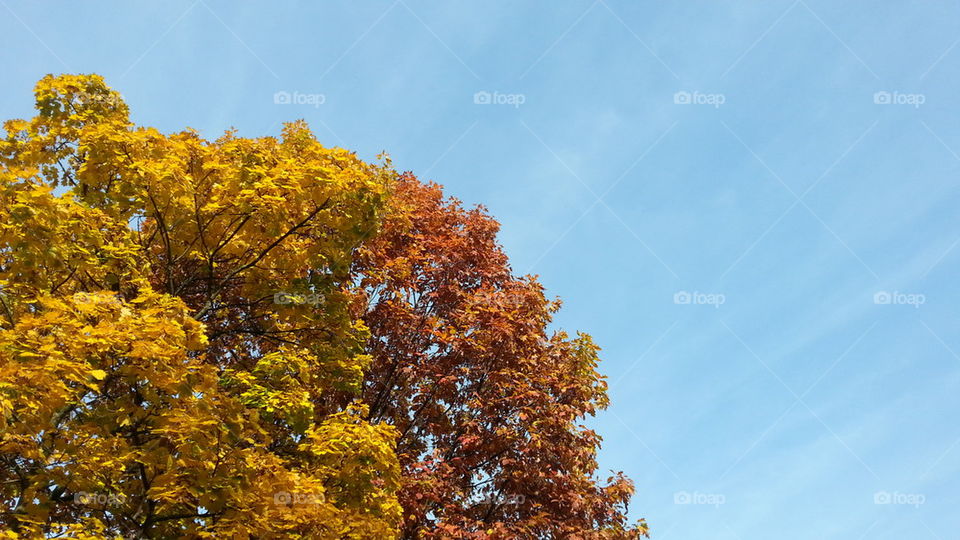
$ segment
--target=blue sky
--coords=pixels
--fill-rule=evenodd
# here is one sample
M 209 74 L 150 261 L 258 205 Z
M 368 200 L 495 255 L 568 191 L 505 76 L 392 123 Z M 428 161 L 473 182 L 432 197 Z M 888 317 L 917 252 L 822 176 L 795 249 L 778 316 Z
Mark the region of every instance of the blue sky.
M 557 326 L 590 332 L 604 349 L 602 370 L 610 377 L 613 406 L 591 423 L 605 437 L 601 466 L 626 471 L 638 485 L 630 515 L 647 518 L 657 539 L 957 539 L 960 468 L 960 346 L 958 306 L 960 129 L 956 91 L 960 78 L 960 5 L 954 2 L 831 2 L 824 0 L 645 2 L 582 0 L 561 3 L 384 1 L 87 3 L 0 1 L 1 118 L 30 116 L 33 82 L 50 72 L 99 72 L 128 99 L 136 122 L 173 132 L 189 125 L 210 138 L 233 126 L 245 137 L 277 133 L 281 122 L 305 117 L 323 142 L 356 150 L 365 159 L 387 149 L 397 167 L 442 183 L 451 195 L 488 207 L 503 225 L 501 237 L 518 273 L 534 272 L 565 304 Z M 275 103 L 276 92 L 290 92 L 292 104 Z

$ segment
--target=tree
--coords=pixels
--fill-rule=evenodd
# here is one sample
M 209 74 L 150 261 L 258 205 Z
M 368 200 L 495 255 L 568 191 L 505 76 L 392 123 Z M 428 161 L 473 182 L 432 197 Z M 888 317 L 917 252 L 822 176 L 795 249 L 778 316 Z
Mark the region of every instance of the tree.
M 99 537 L 121 534 L 145 536 L 367 538 L 395 536 L 400 512 L 396 497 L 399 481 L 392 426 L 367 422 L 363 404 L 335 402 L 330 396 L 359 391 L 363 369 L 371 359 L 361 350 L 368 334 L 362 322 L 350 316 L 352 297 L 346 284 L 352 251 L 374 232 L 386 193 L 387 167 L 367 165 L 347 151 L 322 147 L 301 122 L 287 125 L 281 138 L 242 139 L 230 133 L 211 143 L 190 130 L 170 135 L 130 124 L 126 104 L 96 76 L 47 76 L 36 85 L 37 117 L 5 123 L 7 135 L 0 145 L 0 359 L 0 495 L 4 509 L 0 522 L 9 535 Z M 322 308 L 299 299 L 323 297 Z
M 439 186 L 420 182 L 408 173 L 396 181 L 393 202 L 381 234 L 363 246 L 353 272 L 368 296 L 368 306 L 363 316 L 372 333 L 370 352 L 375 359 L 365 378 L 364 395 L 373 422 L 386 420 L 398 429 L 397 451 L 404 472 L 401 499 L 405 512 L 402 538 L 634 538 L 647 534 L 644 521 L 628 526 L 624 513 L 634 486 L 619 473 L 602 485 L 594 477 L 599 436 L 577 422 L 607 405 L 606 384 L 596 370 L 598 349 L 587 335 L 547 331 L 553 314 L 560 306 L 559 301 L 548 301 L 535 277 L 514 277 L 496 238 L 499 224 L 480 208 L 465 210 L 457 200 L 445 200 Z
M 346 150 L 321 146 L 302 121 L 286 124 L 280 138 L 247 139 L 230 132 L 211 142 L 190 129 L 170 134 L 133 124 L 123 99 L 95 75 L 47 76 L 36 85 L 36 117 L 5 122 L 0 156 L 0 537 L 143 538 L 635 538 L 646 533 L 645 523 L 626 524 L 626 507 L 633 485 L 619 473 L 602 483 L 596 477 L 599 436 L 578 423 L 607 404 L 604 379 L 597 373 L 597 348 L 589 337 L 548 330 L 559 301 L 547 301 L 535 277 L 514 277 L 496 239 L 498 224 L 481 209 L 467 210 L 409 174 L 397 175 L 388 159 L 368 164 Z

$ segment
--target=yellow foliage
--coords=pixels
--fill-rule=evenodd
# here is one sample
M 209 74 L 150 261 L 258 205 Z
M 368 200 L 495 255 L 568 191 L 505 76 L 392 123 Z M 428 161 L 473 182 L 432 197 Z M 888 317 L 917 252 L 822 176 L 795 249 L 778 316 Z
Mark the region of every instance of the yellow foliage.
M 368 329 L 354 317 L 347 270 L 358 244 L 375 233 L 392 173 L 387 165 L 369 165 L 345 150 L 322 147 L 302 122 L 287 124 L 281 138 L 245 139 L 230 133 L 210 142 L 190 130 L 168 135 L 130 123 L 127 106 L 97 75 L 68 75 L 42 78 L 36 89 L 37 117 L 5 122 L 6 136 L 0 143 L 0 499 L 6 510 L 0 517 L 1 537 L 107 538 L 130 534 L 162 538 L 395 538 L 402 513 L 396 497 L 400 475 L 393 427 L 368 422 L 366 408 L 352 404 L 370 358 L 362 352 Z

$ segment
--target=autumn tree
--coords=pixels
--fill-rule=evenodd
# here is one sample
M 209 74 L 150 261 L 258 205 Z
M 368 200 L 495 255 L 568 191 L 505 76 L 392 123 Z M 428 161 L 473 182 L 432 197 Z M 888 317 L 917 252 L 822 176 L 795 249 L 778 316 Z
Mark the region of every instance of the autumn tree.
M 627 524 L 626 508 L 634 486 L 618 473 L 602 484 L 596 477 L 599 436 L 579 423 L 607 405 L 606 384 L 597 371 L 597 347 L 585 333 L 573 336 L 550 330 L 551 317 L 561 304 L 546 299 L 542 287 L 533 276 L 515 277 L 496 238 L 499 224 L 480 208 L 464 209 L 457 200 L 445 199 L 439 186 L 422 183 L 409 173 L 398 178 L 382 233 L 363 247 L 354 267 L 355 278 L 369 298 L 363 317 L 372 332 L 369 349 L 374 359 L 365 378 L 364 393 L 372 422 L 387 421 L 398 430 L 397 450 L 403 470 L 401 501 L 404 508 L 403 538 L 635 538 L 646 534 L 645 523 Z
M 0 339 L 0 526 L 7 535 L 28 538 L 59 536 L 98 538 L 128 535 L 153 538 L 210 537 L 388 538 L 396 535 L 400 512 L 396 497 L 399 482 L 394 427 L 368 421 L 365 405 L 331 398 L 359 391 L 369 356 L 362 351 L 369 332 L 353 312 L 348 284 L 352 252 L 374 232 L 384 205 L 389 168 L 366 164 L 347 151 L 322 147 L 301 122 L 287 125 L 281 138 L 243 139 L 231 133 L 209 142 L 190 130 L 168 135 L 130 123 L 125 102 L 97 76 L 49 76 L 37 83 L 35 118 L 7 121 L 0 149 Z M 288 301 L 323 297 L 322 304 Z
M 232 132 L 210 141 L 191 129 L 169 134 L 131 123 L 124 99 L 95 75 L 47 76 L 36 85 L 36 116 L 7 122 L 0 144 L 0 537 L 141 538 L 635 538 L 646 533 L 645 523 L 626 522 L 632 484 L 620 474 L 598 479 L 596 455 L 601 439 L 580 423 L 607 404 L 605 380 L 597 373 L 597 348 L 587 335 L 551 331 L 551 316 L 558 308 L 534 278 L 514 276 L 496 239 L 498 224 L 481 209 L 467 209 L 444 197 L 439 187 L 393 171 L 388 160 L 367 164 L 348 151 L 321 146 L 302 121 L 285 125 L 281 137 L 243 138 Z

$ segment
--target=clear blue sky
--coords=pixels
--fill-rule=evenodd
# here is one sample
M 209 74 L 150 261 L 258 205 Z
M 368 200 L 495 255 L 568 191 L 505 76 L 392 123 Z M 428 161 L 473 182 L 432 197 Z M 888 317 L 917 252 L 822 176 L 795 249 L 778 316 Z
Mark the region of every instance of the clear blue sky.
M 708 1 L 434 2 L 411 0 L 312 2 L 35 2 L 0 0 L 1 118 L 30 116 L 32 84 L 47 72 L 99 72 L 127 98 L 137 122 L 171 131 L 190 125 L 212 138 L 233 125 L 245 137 L 277 133 L 281 121 L 304 117 L 324 142 L 357 150 L 365 159 L 387 149 L 397 167 L 443 183 L 451 195 L 488 206 L 503 224 L 501 238 L 518 272 L 537 272 L 552 294 L 566 300 L 558 326 L 587 331 L 604 347 L 602 370 L 610 376 L 613 406 L 592 423 L 605 437 L 601 466 L 625 470 L 638 484 L 631 515 L 648 518 L 658 539 L 949 539 L 960 531 L 960 336 L 958 330 L 960 114 L 960 6 L 955 2 Z M 284 90 L 302 104 L 276 104 L 273 95 Z

